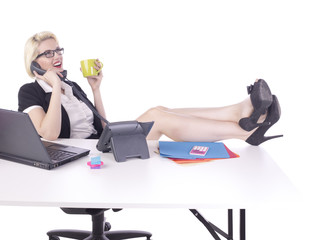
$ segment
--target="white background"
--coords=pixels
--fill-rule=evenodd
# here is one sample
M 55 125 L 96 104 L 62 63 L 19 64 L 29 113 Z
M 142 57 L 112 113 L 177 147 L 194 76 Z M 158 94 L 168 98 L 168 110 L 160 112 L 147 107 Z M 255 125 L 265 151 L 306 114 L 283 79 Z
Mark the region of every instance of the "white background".
M 175 0 L 151 1 L 66 1 L 12 1 L 1 3 L 0 25 L 1 29 L 0 45 L 1 49 L 0 66 L 1 75 L 0 108 L 17 110 L 17 94 L 21 85 L 31 81 L 24 69 L 23 51 L 26 40 L 36 32 L 48 30 L 56 34 L 60 42 L 60 46 L 65 48 L 64 68 L 68 70 L 68 78 L 79 83 L 90 97 L 90 91 L 79 70 L 81 59 L 98 58 L 104 63 L 102 91 L 107 116 L 110 121 L 132 120 L 151 107 L 159 105 L 170 107 L 216 107 L 236 103 L 247 97 L 246 87 L 259 77 L 267 80 L 273 93 L 278 96 L 282 109 L 282 119 L 268 134 L 285 134 L 284 138 L 271 141 L 262 145 L 284 171 L 305 197 L 305 201 L 294 208 L 280 209 L 248 209 L 247 235 L 249 240 L 264 239 L 305 239 L 314 236 L 319 214 L 318 202 L 319 182 L 317 150 L 317 136 L 320 132 L 318 115 L 320 48 L 320 9 L 315 1 L 308 0 L 300 1 L 271 0 L 267 1 L 179 1 Z M 141 210 L 141 217 L 137 218 L 137 210 L 130 209 L 112 215 L 111 222 L 119 228 L 140 228 L 152 231 L 155 239 L 212 239 L 186 210 Z M 45 232 L 55 227 L 64 228 L 81 221 L 79 216 L 67 216 L 58 209 L 22 207 L 1 207 L 0 225 L 1 239 L 22 239 L 11 232 L 23 232 L 24 239 L 46 239 Z M 222 214 L 220 210 L 206 210 L 203 214 Z M 90 220 L 87 216 L 83 218 L 83 223 L 90 229 Z

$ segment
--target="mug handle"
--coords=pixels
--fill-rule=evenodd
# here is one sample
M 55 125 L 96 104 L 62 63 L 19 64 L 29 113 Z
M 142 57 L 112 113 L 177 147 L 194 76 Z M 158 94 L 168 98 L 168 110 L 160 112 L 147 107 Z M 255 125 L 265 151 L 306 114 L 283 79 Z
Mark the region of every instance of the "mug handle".
M 103 63 L 101 61 L 97 60 L 97 63 L 98 61 L 101 65 L 100 69 L 97 71 L 97 74 L 101 71 L 103 67 Z

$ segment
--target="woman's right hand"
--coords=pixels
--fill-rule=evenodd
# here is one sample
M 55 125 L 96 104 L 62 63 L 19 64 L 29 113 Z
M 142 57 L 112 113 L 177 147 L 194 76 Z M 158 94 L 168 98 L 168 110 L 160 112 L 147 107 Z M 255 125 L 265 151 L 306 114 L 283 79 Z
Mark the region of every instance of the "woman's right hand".
M 36 77 L 37 78 L 42 80 L 49 84 L 52 88 L 56 86 L 61 88 L 61 79 L 58 77 L 61 76 L 62 78 L 62 75 L 60 71 L 63 71 L 58 69 L 52 68 L 53 69 L 48 69 L 44 75 L 40 75 L 36 72 L 35 71 L 33 72 Z

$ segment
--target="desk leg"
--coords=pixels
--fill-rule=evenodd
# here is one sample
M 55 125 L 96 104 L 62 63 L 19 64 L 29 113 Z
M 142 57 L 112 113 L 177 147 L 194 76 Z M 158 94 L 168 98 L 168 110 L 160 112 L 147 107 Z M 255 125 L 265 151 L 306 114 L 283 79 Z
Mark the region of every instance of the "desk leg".
M 190 209 L 194 216 L 196 216 L 199 221 L 204 225 L 213 237 L 216 240 L 221 240 L 221 238 L 217 235 L 219 234 L 223 237 L 228 240 L 233 240 L 233 211 L 232 209 L 228 209 L 228 233 L 226 233 L 222 230 L 210 222 L 205 219 L 196 209 Z M 240 240 L 245 240 L 245 209 L 241 209 L 240 212 Z
M 232 209 L 228 209 L 228 235 L 230 239 L 233 239 L 233 211 Z
M 240 240 L 245 240 L 246 236 L 245 238 L 246 232 L 246 227 L 245 223 L 246 219 L 245 213 L 245 209 L 240 209 Z

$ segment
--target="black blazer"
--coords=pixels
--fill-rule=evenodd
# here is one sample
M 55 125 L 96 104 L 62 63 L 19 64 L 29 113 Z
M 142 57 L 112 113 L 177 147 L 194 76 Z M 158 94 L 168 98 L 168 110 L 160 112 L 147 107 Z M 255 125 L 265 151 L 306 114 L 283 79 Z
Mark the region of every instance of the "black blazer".
M 21 87 L 18 94 L 18 111 L 22 112 L 26 109 L 31 106 L 37 105 L 41 106 L 46 113 L 48 110 L 50 101 L 52 93 L 46 93 L 38 83 L 36 80 L 35 82 L 26 84 Z M 70 121 L 67 113 L 64 107 L 61 105 L 62 120 L 61 125 L 61 130 L 59 138 L 70 138 Z M 102 126 L 101 121 L 98 117 L 94 115 L 94 124 L 93 122 L 94 127 L 97 131 L 97 135 L 93 135 L 88 138 L 99 138 L 103 130 Z M 84 93 L 78 84 L 73 81 L 74 86 L 80 91 Z M 92 106 L 94 105 L 86 98 Z

